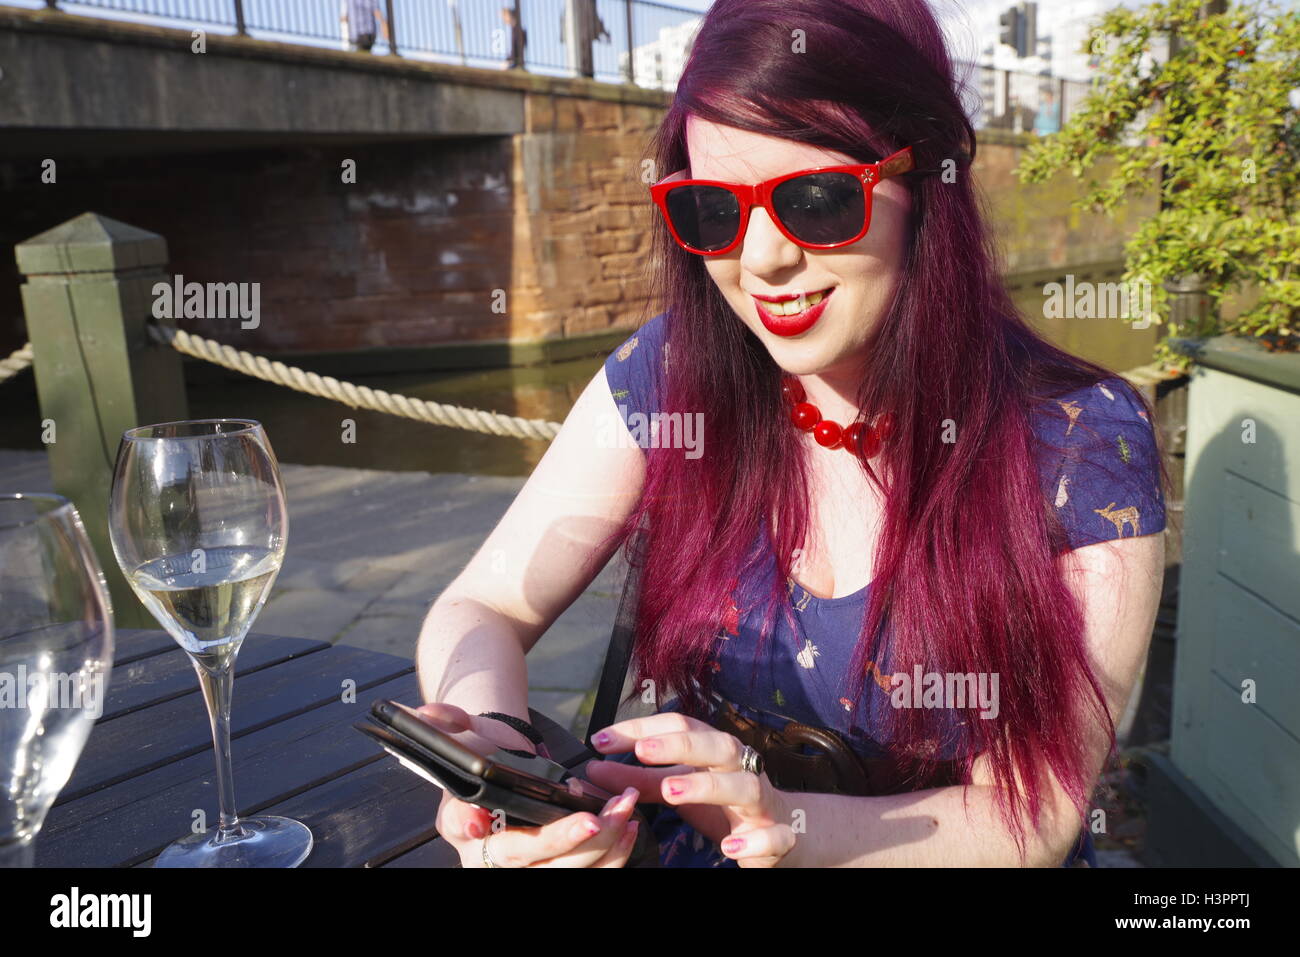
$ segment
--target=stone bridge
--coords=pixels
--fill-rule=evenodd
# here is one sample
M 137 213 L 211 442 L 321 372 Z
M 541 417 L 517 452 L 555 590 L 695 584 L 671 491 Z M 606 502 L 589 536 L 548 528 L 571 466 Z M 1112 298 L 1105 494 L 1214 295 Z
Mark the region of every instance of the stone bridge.
M 169 243 L 170 269 L 190 282 L 258 282 L 263 319 L 254 330 L 196 320 L 193 329 L 250 350 L 288 355 L 340 353 L 371 355 L 379 368 L 511 363 L 605 349 L 644 316 L 650 292 L 643 273 L 651 219 L 640 160 L 672 94 L 632 85 L 451 65 L 209 34 L 203 54 L 194 52 L 190 31 L 0 6 L 0 244 L 11 246 L 88 209 L 161 234 Z M 1073 183 L 1021 187 L 1010 175 L 1026 137 L 991 130 L 983 135 L 976 173 L 990 197 L 1012 273 L 1114 261 L 1132 224 L 1069 214 Z M 0 352 L 26 339 L 13 257 L 0 257 Z

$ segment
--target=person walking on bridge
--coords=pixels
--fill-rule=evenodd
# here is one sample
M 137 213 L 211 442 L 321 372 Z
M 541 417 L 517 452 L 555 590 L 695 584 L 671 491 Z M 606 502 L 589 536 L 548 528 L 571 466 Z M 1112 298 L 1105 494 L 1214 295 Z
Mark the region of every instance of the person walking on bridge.
M 379 7 L 379 0 L 342 0 L 340 10 L 340 20 L 341 30 L 351 50 L 370 52 L 376 39 L 376 21 L 382 30 L 385 41 L 389 42 L 389 28 Z

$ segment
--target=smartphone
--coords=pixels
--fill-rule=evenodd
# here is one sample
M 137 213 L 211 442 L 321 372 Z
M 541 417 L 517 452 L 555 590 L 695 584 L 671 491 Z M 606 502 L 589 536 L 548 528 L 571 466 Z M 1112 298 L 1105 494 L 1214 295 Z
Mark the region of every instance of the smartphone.
M 521 758 L 497 750 L 487 755 L 478 753 L 427 722 L 414 709 L 392 700 L 378 700 L 371 705 L 371 723 L 359 723 L 353 726 L 377 742 L 407 768 L 461 800 L 503 815 L 507 825 L 544 825 L 576 812 L 588 811 L 598 816 L 612 795 L 581 778 L 585 793 L 575 794 L 566 782 L 577 776 L 563 766 L 539 756 Z M 639 804 L 630 817 L 639 824 L 635 845 L 627 863 L 629 867 L 659 867 L 658 850 L 647 816 Z
M 427 722 L 415 710 L 392 700 L 379 700 L 371 706 L 372 723 L 354 725 L 395 756 L 404 766 L 459 798 L 494 812 L 504 812 L 508 823 L 546 824 L 575 812 L 587 811 L 598 815 L 610 796 L 587 782 L 584 786 L 585 793 L 575 794 L 567 782 L 573 775 L 564 767 L 541 757 L 522 759 L 497 750 L 489 754 L 478 753 Z

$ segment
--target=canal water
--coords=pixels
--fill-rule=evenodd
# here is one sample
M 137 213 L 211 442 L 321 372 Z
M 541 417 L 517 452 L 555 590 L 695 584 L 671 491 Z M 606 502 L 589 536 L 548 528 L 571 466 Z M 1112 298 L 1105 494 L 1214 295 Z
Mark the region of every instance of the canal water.
M 384 414 L 359 411 L 249 378 L 218 379 L 211 375 L 194 376 L 187 387 L 190 417 L 249 417 L 262 421 L 280 461 L 397 471 L 405 470 L 527 476 L 545 452 L 548 442 L 504 438 L 419 423 Z M 428 400 L 560 422 L 604 359 L 600 356 L 537 367 L 357 377 L 359 384 Z M 1015 290 L 1016 303 L 1054 341 L 1070 351 L 1120 371 L 1150 362 L 1157 329 L 1137 330 L 1116 319 L 1043 320 L 1042 289 Z M 0 447 L 40 449 L 40 417 L 31 374 L 0 386 Z M 347 420 L 355 421 L 355 430 L 348 429 Z

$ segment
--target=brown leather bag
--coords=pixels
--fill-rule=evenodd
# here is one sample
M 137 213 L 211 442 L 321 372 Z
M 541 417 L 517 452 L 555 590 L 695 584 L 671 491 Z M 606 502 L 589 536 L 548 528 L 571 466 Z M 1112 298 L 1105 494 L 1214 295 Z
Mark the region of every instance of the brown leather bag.
M 741 715 L 730 702 L 716 698 L 717 704 L 711 724 L 716 728 L 733 735 L 763 756 L 765 774 L 779 790 L 869 796 L 903 793 L 925 787 L 938 787 L 961 783 L 959 769 L 954 761 L 938 762 L 923 784 L 915 773 L 900 769 L 890 759 L 870 759 L 859 755 L 833 730 L 790 721 L 778 730 Z M 805 753 L 805 748 L 815 749 L 813 753 Z

